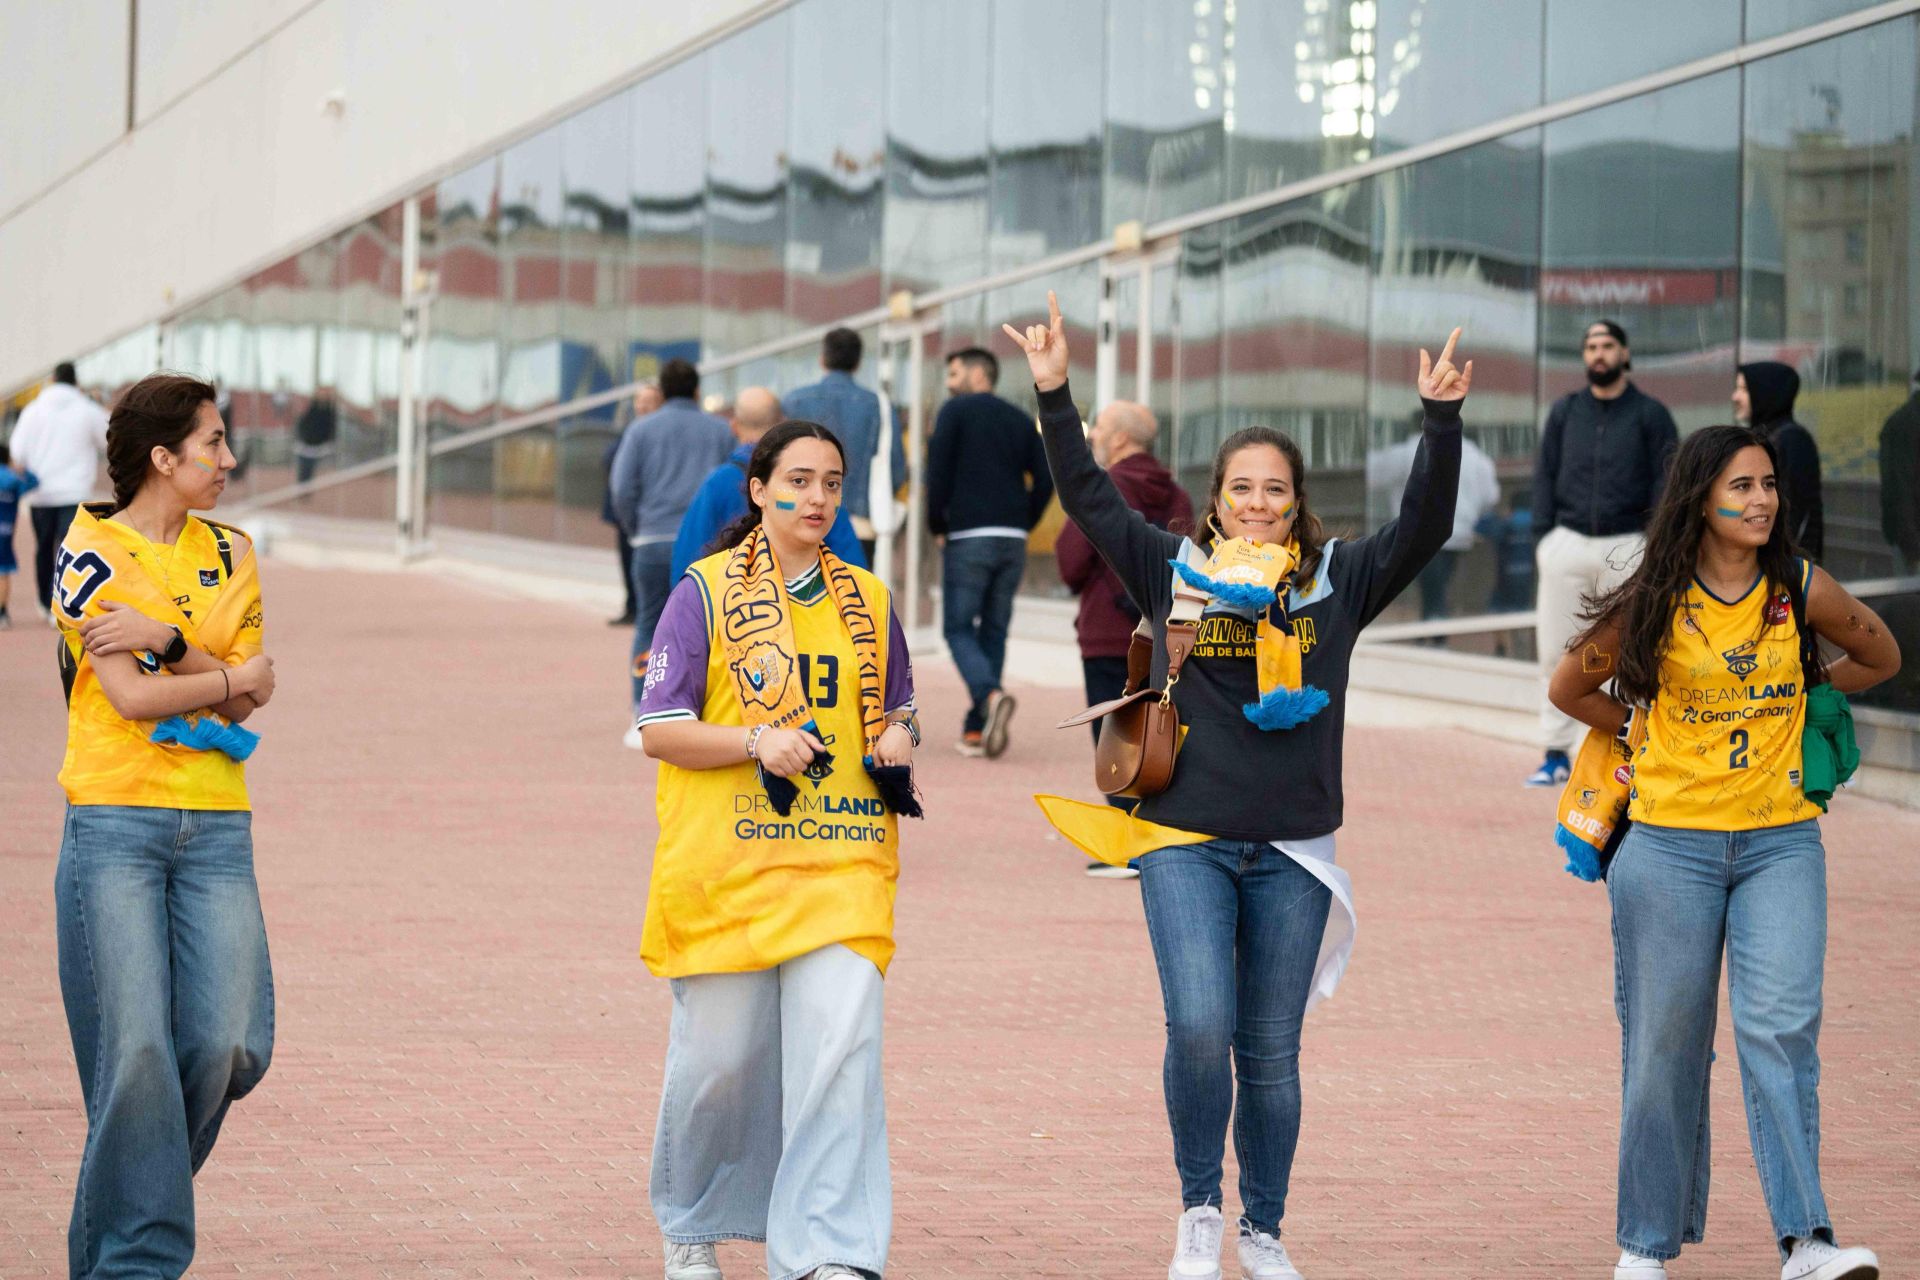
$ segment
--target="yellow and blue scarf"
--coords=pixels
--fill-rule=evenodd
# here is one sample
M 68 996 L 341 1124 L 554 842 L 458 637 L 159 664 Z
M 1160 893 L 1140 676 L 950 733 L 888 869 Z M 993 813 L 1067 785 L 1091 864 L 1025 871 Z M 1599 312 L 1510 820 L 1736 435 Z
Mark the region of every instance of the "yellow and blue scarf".
M 1266 731 L 1290 729 L 1309 720 L 1329 703 L 1326 691 L 1302 683 L 1301 647 L 1285 608 L 1287 579 L 1299 563 L 1298 543 L 1260 543 L 1239 537 L 1217 543 L 1202 568 L 1196 569 L 1176 557 L 1169 562 L 1183 584 L 1207 595 L 1216 606 L 1256 614 L 1256 667 L 1259 701 L 1243 705 L 1243 713 L 1250 722 Z
M 733 552 L 724 569 L 719 604 L 724 659 L 747 726 L 802 730 L 819 735 L 814 713 L 797 674 L 797 657 L 786 583 L 764 529 L 756 528 Z M 877 765 L 874 751 L 887 726 L 884 703 L 884 675 L 879 658 L 880 629 L 888 620 L 876 614 L 856 575 L 828 547 L 820 547 L 821 573 L 856 653 L 864 764 L 890 811 L 908 816 L 923 816 L 913 788 L 910 766 Z M 787 816 L 798 793 L 795 783 L 760 768 L 763 789 L 779 815 Z M 831 752 L 816 753 L 815 765 L 831 764 Z

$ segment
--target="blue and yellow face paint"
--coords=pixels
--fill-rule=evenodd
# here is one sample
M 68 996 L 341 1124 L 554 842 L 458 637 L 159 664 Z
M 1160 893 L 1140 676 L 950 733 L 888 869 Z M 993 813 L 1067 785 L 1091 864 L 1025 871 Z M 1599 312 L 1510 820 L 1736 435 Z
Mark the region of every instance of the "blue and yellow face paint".
M 193 460 L 194 464 L 210 474 L 216 473 L 218 468 L 213 462 L 204 455 L 196 455 Z
M 1733 519 L 1739 519 L 1745 514 L 1743 509 L 1732 509 L 1716 506 L 1715 510 L 1716 514 L 1724 518 Z
M 773 490 L 773 498 L 776 509 L 783 511 L 796 511 L 798 504 L 798 495 L 793 489 L 783 487 Z

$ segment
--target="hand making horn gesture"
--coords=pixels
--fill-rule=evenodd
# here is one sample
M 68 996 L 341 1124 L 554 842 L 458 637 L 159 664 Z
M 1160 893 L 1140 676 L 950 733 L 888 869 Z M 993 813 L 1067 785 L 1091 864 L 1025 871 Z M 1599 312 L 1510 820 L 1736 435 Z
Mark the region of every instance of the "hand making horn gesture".
M 1463 368 L 1456 368 L 1452 361 L 1461 329 L 1457 326 L 1450 335 L 1436 364 L 1425 347 L 1420 349 L 1420 368 L 1417 386 L 1420 395 L 1424 398 L 1443 401 L 1463 401 L 1470 388 L 1474 362 L 1468 360 Z
M 1026 354 L 1037 390 L 1044 392 L 1056 389 L 1067 381 L 1069 364 L 1063 320 L 1054 291 L 1048 290 L 1049 321 L 1048 325 L 1028 325 L 1024 333 L 1009 324 L 1003 324 L 1003 331 L 1019 345 Z

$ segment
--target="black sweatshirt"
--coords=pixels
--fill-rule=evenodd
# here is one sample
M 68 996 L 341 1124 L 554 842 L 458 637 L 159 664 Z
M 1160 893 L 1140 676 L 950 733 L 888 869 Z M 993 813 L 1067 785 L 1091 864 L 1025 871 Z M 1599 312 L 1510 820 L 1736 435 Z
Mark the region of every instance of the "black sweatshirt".
M 1345 699 L 1352 651 L 1360 633 L 1418 574 L 1452 536 L 1461 452 L 1459 402 L 1426 401 L 1423 433 L 1397 518 L 1367 537 L 1330 542 L 1313 584 L 1290 595 L 1288 610 L 1303 651 L 1303 682 L 1327 691 L 1330 705 L 1292 730 L 1263 731 L 1247 720 L 1241 707 L 1258 700 L 1254 623 L 1210 610 L 1202 623 L 1204 640 L 1184 666 L 1173 700 L 1188 731 L 1170 787 L 1140 804 L 1138 816 L 1157 823 L 1226 838 L 1260 841 L 1313 838 L 1333 832 L 1343 823 L 1342 762 Z M 1039 395 L 1043 439 L 1062 507 L 1108 562 L 1152 626 L 1155 643 L 1152 680 L 1163 686 L 1167 662 L 1165 624 L 1172 603 L 1173 559 L 1184 540 L 1152 525 L 1129 508 L 1091 453 L 1066 386 Z
M 988 526 L 1031 530 L 1045 513 L 1053 488 L 1032 419 L 1015 405 L 990 393 L 970 393 L 951 397 L 939 412 L 929 445 L 926 469 L 926 508 L 930 532 L 940 536 Z
M 1602 401 L 1588 387 L 1557 400 L 1547 416 L 1535 469 L 1532 503 L 1532 534 L 1536 541 L 1559 525 L 1588 536 L 1605 537 L 1643 531 L 1665 483 L 1667 469 L 1678 442 L 1677 427 L 1665 406 L 1630 384 L 1619 397 Z

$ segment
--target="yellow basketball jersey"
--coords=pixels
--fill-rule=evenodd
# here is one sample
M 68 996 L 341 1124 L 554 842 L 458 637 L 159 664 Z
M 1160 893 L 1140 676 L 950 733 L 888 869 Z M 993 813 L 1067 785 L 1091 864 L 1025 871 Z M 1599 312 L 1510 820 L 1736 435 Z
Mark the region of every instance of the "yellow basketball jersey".
M 1738 600 L 1721 601 L 1695 579 L 1675 611 L 1668 651 L 1662 662 L 1659 691 L 1650 709 L 1647 738 L 1635 761 L 1630 816 L 1635 821 L 1676 828 L 1729 831 L 1779 826 L 1819 815 L 1802 791 L 1802 737 L 1805 720 L 1805 693 L 1798 632 L 1786 587 L 1759 580 Z M 1802 563 L 1802 593 L 1811 571 Z
M 212 526 L 190 515 L 175 545 L 153 544 L 132 528 L 82 508 L 60 553 L 55 576 L 56 610 L 73 667 L 67 748 L 59 779 L 71 804 L 233 811 L 250 809 L 243 764 L 222 753 L 152 742 L 153 721 L 128 721 L 120 716 L 104 693 L 77 630 L 80 620 L 102 613 L 110 600 L 151 611 L 156 590 L 191 619 L 204 617 L 232 573 L 233 549 L 229 537 L 225 555 Z M 261 650 L 260 619 L 255 609 L 242 633 L 233 662 Z M 157 677 L 162 669 L 154 654 L 134 654 L 144 672 Z M 125 556 L 103 557 L 103 540 Z M 145 581 L 124 580 L 137 571 Z M 111 568 L 131 559 L 133 568 Z
M 641 955 L 652 973 L 664 977 L 762 970 L 836 942 L 871 960 L 884 975 L 893 952 L 893 908 L 898 871 L 896 822 L 866 772 L 856 650 L 829 590 L 809 605 L 788 598 L 798 669 L 821 738 L 834 759 L 816 774 L 797 778 L 800 794 L 787 816 L 773 810 L 751 762 L 703 771 L 660 764 L 657 787 L 658 838 L 651 876 Z M 689 571 L 702 587 L 710 644 L 701 722 L 746 727 L 713 607 L 731 551 L 698 561 Z M 856 570 L 875 617 L 885 620 L 891 607 L 885 586 L 868 572 Z M 882 622 L 877 656 L 884 673 L 890 630 Z

